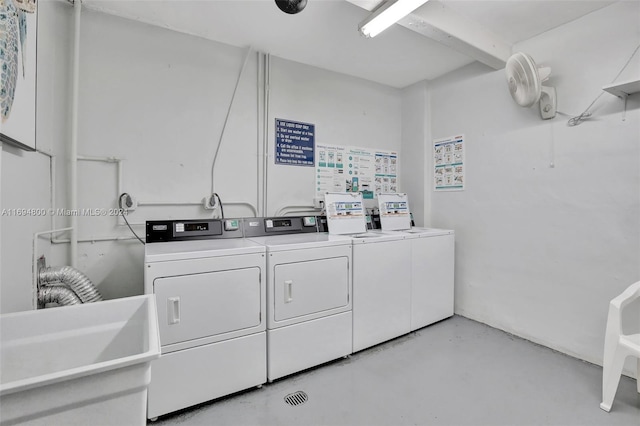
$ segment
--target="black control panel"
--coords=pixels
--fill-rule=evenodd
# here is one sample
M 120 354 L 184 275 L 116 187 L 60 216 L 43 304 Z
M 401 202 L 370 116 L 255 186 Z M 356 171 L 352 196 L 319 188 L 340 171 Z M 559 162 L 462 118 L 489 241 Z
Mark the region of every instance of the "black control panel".
M 192 220 L 172 220 L 150 221 L 146 221 L 146 243 L 207 239 L 230 238 L 237 238 L 243 236 L 242 228 L 238 225 L 242 219 L 196 219 Z
M 313 216 L 301 216 L 299 217 L 271 217 L 249 218 L 243 219 L 243 225 L 245 237 L 252 237 L 272 235 L 304 233 L 318 233 L 317 217 Z
M 236 238 L 305 233 L 326 232 L 319 231 L 318 216 L 301 216 L 299 217 L 269 217 L 222 219 L 165 220 L 153 221 L 146 221 L 146 243 L 194 240 Z

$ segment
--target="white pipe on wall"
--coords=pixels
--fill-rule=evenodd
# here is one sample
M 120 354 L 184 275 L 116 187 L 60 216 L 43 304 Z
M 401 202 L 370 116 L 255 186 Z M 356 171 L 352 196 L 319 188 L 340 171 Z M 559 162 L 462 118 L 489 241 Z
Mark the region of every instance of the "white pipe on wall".
M 222 143 L 224 139 L 225 132 L 229 118 L 236 96 L 237 91 L 252 49 L 253 47 L 249 46 L 239 73 L 236 82 L 223 124 L 219 140 L 215 151 L 214 156 L 211 167 L 211 193 L 215 193 L 214 180 L 214 174 L 215 166 Z
M 77 171 L 78 125 L 79 88 L 80 36 L 80 29 L 82 4 L 81 0 L 74 0 L 74 27 L 72 81 L 72 99 L 71 122 L 71 136 L 69 153 L 70 169 L 70 209 L 75 212 L 78 208 Z M 72 267 L 77 267 L 77 262 L 78 249 L 77 245 L 78 221 L 77 216 L 73 215 L 70 220 L 71 229 L 70 248 L 70 263 Z
M 138 201 L 138 206 L 201 206 L 203 205 L 202 201 L 198 202 L 193 202 L 183 201 L 185 202 L 177 201 Z
M 75 157 L 79 160 L 84 161 L 103 162 L 112 163 L 116 163 L 122 161 L 123 159 L 116 157 L 108 157 L 92 156 L 78 155 Z
M 222 204 L 227 205 L 245 206 L 249 208 L 256 217 L 258 216 L 258 211 L 256 207 L 252 204 L 251 203 L 238 201 L 239 202 L 233 201 L 227 201 Z
M 271 59 L 270 54 L 266 53 L 264 59 L 264 94 L 263 101 L 264 99 L 263 118 L 263 141 L 262 139 L 263 146 L 262 150 L 263 158 L 263 174 L 262 178 L 263 184 L 263 193 L 262 216 L 267 216 L 268 201 L 267 203 L 268 195 L 268 160 L 269 156 L 268 152 L 269 128 L 269 116 L 270 94 L 270 79 Z
M 49 202 L 50 212 L 50 229 L 56 229 L 55 222 L 55 211 L 56 213 L 55 201 L 56 191 L 55 193 L 56 179 L 56 156 L 49 152 L 38 149 L 37 148 L 37 152 L 46 156 L 49 158 L 50 174 L 49 172 L 50 184 L 50 198 Z M 54 243 L 54 238 L 51 233 L 51 242 Z
M 256 151 L 256 168 L 257 172 L 256 181 L 256 195 L 257 193 L 256 205 L 260 210 L 262 205 L 262 192 L 261 177 L 263 174 L 262 163 L 262 154 L 263 124 L 264 117 L 263 114 L 264 101 L 263 97 L 264 93 L 262 89 L 262 83 L 264 80 L 264 54 L 260 52 L 257 52 L 257 102 L 256 106 L 257 110 L 257 128 Z M 256 216 L 259 216 L 259 211 L 256 211 Z
M 315 207 L 316 206 L 300 205 L 297 206 L 293 205 L 291 206 L 287 206 L 283 207 L 276 211 L 275 216 L 280 216 L 293 213 L 307 213 L 311 212 L 316 213 L 322 210 Z
M 122 163 L 124 160 L 123 158 L 113 157 L 86 156 L 82 155 L 76 155 L 77 161 L 98 162 L 111 163 L 115 163 L 117 167 L 117 178 L 116 186 L 117 190 L 116 199 L 122 194 L 122 181 L 123 167 Z M 118 218 L 116 218 L 116 223 L 119 225 L 123 225 L 120 223 Z

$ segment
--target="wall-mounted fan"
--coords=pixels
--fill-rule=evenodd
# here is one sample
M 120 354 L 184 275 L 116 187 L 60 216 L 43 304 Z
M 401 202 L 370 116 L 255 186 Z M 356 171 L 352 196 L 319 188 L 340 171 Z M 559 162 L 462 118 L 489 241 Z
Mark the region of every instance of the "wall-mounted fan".
M 556 91 L 554 87 L 543 86 L 541 83 L 547 80 L 551 72 L 550 67 L 537 67 L 531 56 L 521 52 L 512 55 L 507 61 L 505 69 L 508 84 L 511 95 L 518 105 L 525 107 L 530 107 L 539 101 L 540 105 L 540 112 L 542 119 L 549 119 L 555 117 L 556 113 Z

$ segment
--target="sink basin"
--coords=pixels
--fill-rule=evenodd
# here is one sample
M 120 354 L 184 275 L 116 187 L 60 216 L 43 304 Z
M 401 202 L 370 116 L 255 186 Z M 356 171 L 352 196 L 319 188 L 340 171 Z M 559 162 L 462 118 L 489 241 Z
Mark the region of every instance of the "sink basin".
M 31 425 L 72 424 L 146 424 L 146 392 L 150 378 L 150 362 L 160 356 L 160 347 L 154 294 L 93 303 L 0 315 L 0 396 L 2 403 L 0 414 L 0 425 L 23 424 Z

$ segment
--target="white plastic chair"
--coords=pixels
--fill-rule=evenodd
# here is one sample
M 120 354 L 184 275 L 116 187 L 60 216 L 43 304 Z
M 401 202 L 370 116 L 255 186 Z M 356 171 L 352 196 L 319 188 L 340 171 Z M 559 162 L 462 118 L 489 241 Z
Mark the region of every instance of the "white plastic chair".
M 640 334 L 632 334 L 628 335 L 622 334 L 621 314 L 623 309 L 630 303 L 640 297 L 640 280 L 627 288 L 623 293 L 611 300 L 609 308 L 604 347 L 602 403 L 600 404 L 600 408 L 608 412 L 610 411 L 617 389 L 625 360 L 629 355 L 638 358 L 637 387 L 638 392 L 640 393 Z M 640 322 L 640 312 L 638 316 Z

